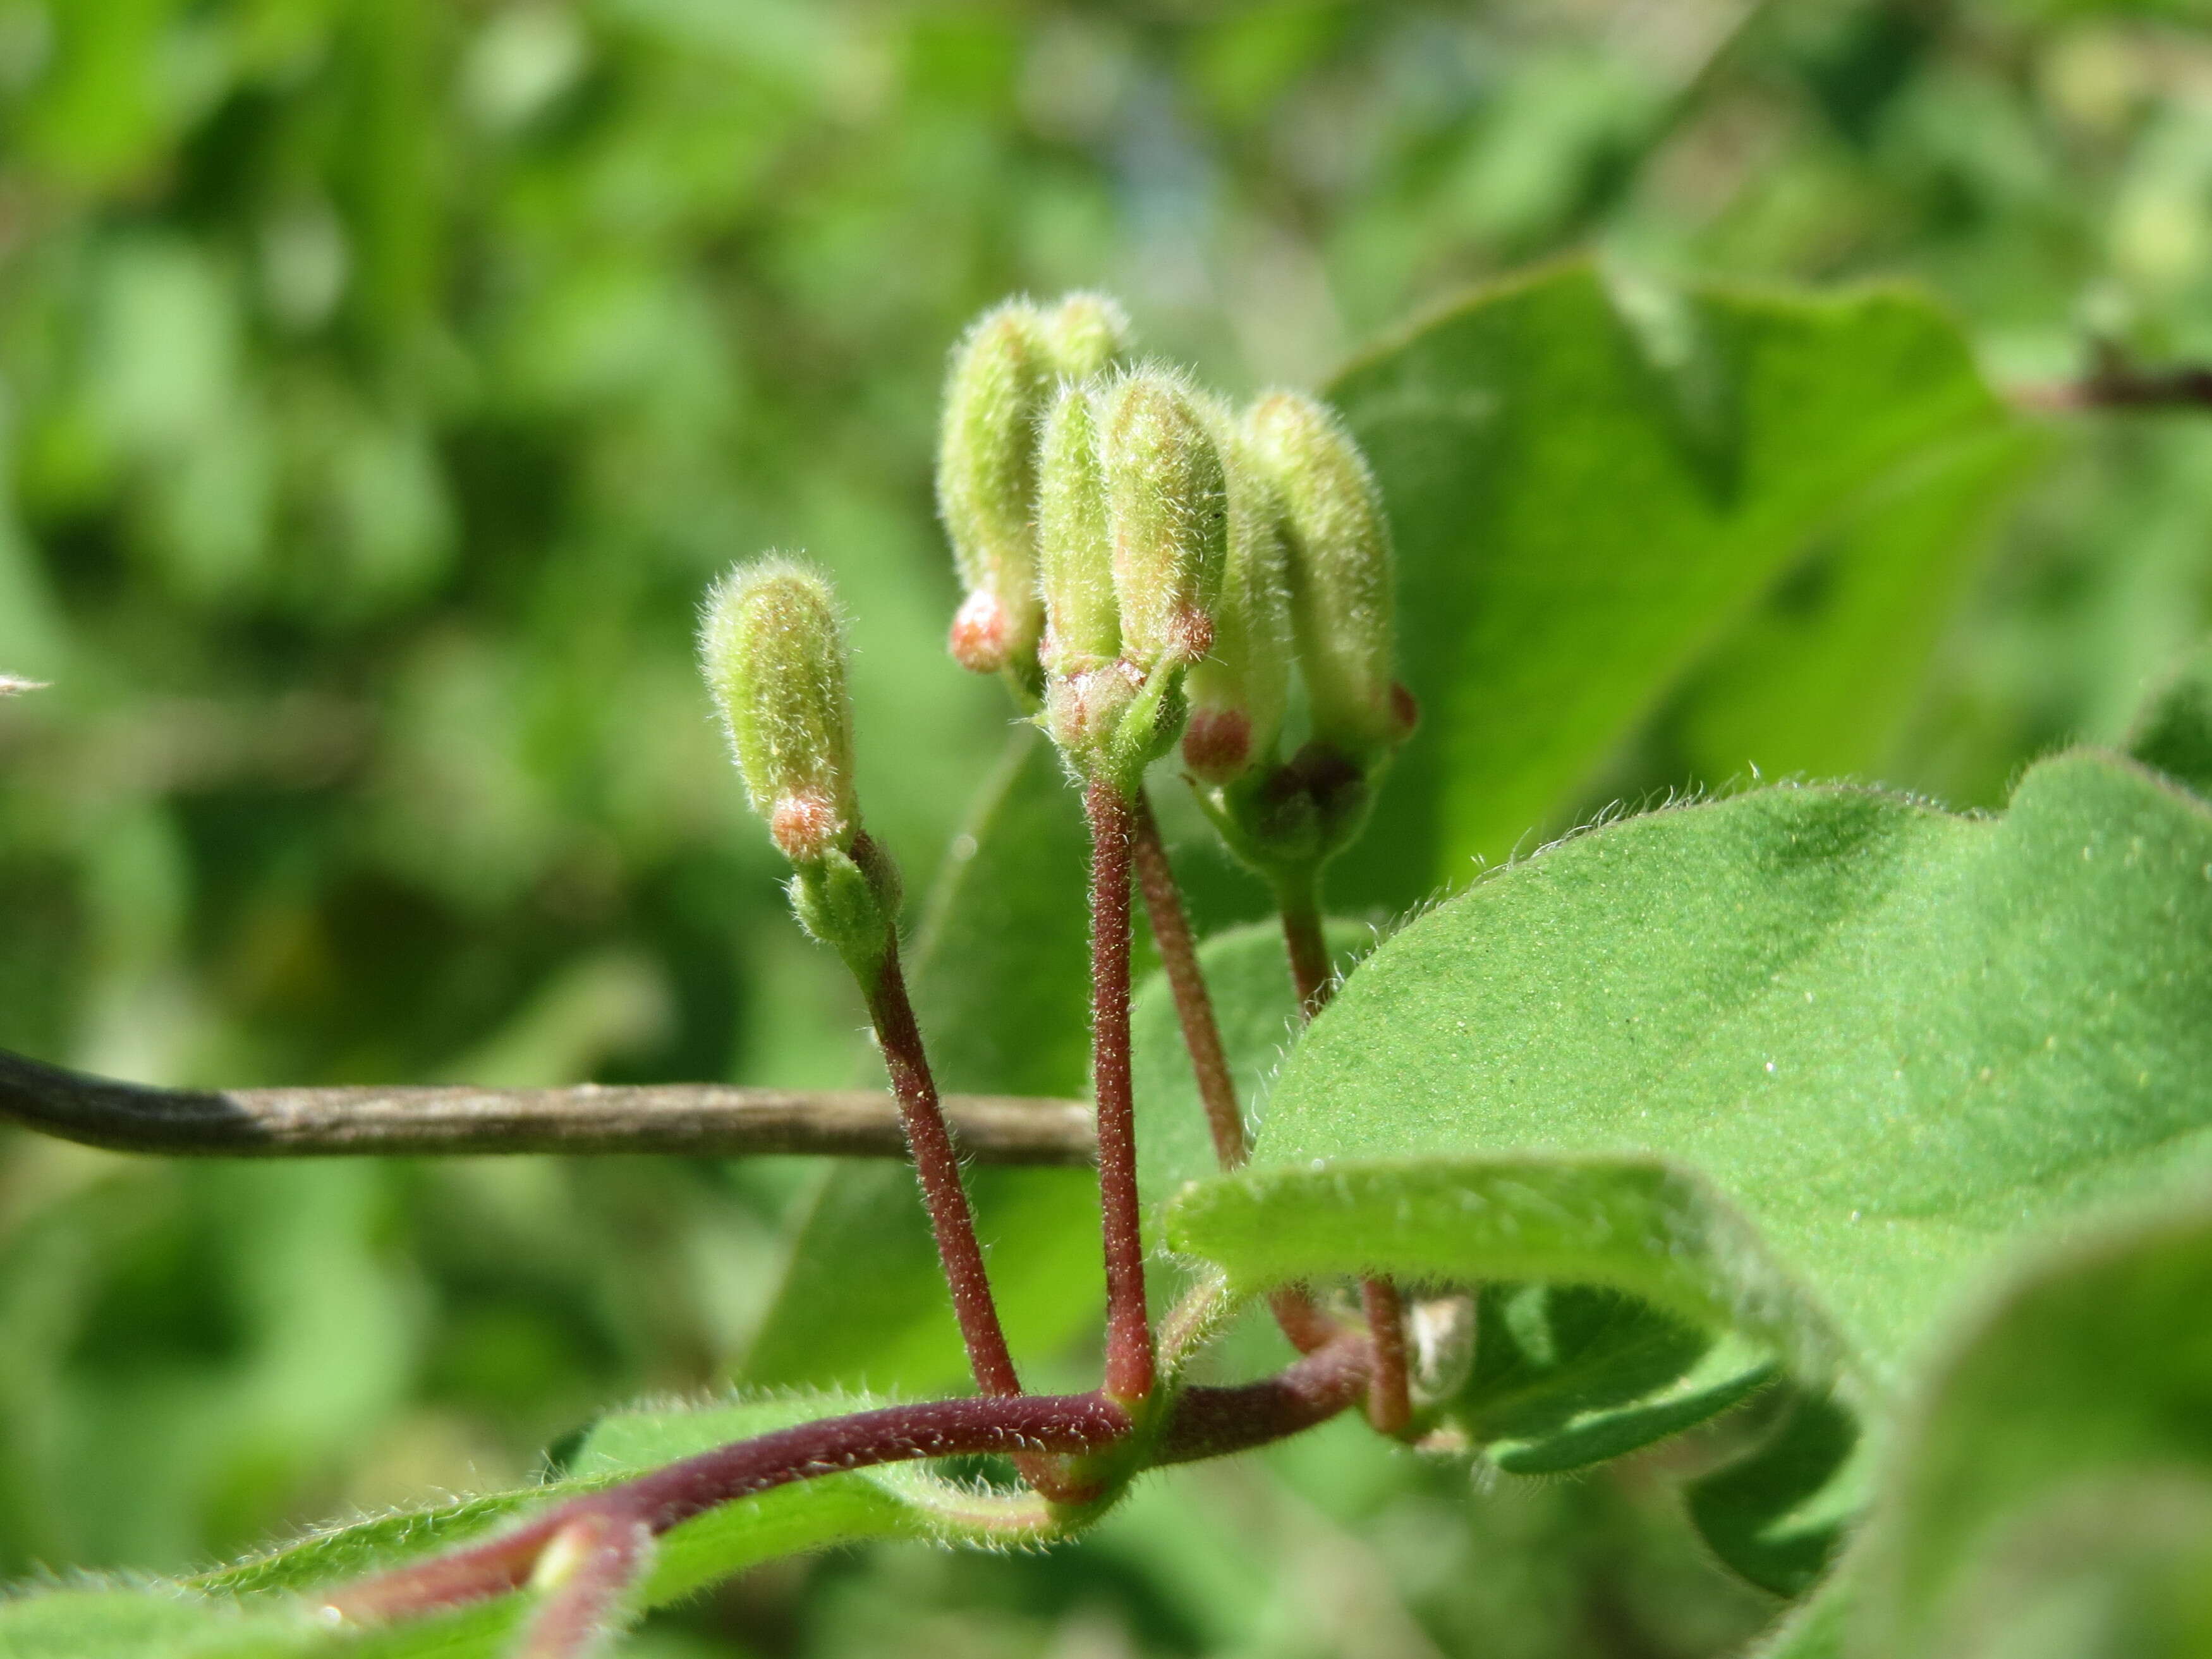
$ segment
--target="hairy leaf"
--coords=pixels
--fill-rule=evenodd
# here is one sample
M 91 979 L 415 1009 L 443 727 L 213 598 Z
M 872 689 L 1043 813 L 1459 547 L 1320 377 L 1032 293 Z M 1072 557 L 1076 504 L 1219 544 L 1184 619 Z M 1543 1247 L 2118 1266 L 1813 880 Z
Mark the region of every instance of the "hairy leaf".
M 2212 812 L 2118 757 L 2077 753 L 2033 768 L 2002 818 L 1960 818 L 1872 790 L 1779 788 L 1613 825 L 1506 871 L 1408 927 L 1364 964 L 1285 1064 L 1250 1173 L 1208 1182 L 1177 1200 L 1169 1228 L 1176 1245 L 1220 1261 L 1241 1286 L 1365 1268 L 1462 1282 L 1504 1279 L 1602 1285 L 1771 1346 L 1814 1397 L 1824 1389 L 1876 1429 L 1945 1306 L 2020 1241 L 2212 1164 Z M 1864 1461 L 1777 1443 L 1765 1465 L 1713 1489 L 1699 1515 L 1711 1537 L 1782 1544 L 1842 1519 Z

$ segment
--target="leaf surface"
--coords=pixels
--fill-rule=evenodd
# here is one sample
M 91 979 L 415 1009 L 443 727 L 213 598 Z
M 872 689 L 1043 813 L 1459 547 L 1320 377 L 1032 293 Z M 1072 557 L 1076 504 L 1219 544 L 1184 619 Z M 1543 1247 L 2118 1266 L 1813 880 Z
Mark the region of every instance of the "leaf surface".
M 1472 877 L 1474 857 L 1496 860 L 1556 816 L 1621 738 L 1710 653 L 1752 624 L 1714 669 L 1726 683 L 1775 676 L 1773 725 L 1736 732 L 1717 699 L 1701 702 L 1708 744 L 1735 770 L 1746 738 L 1802 732 L 1788 765 L 1845 766 L 1890 711 L 1854 710 L 1858 695 L 1893 704 L 1960 572 L 1969 528 L 2020 465 L 2008 417 L 1979 378 L 1960 331 L 1933 303 L 1908 291 L 1878 288 L 1809 299 L 1703 286 L 1674 294 L 1609 288 L 1593 268 L 1559 265 L 1478 292 L 1354 362 L 1328 390 L 1374 464 L 1399 549 L 1402 672 L 1425 704 L 1424 723 L 1396 766 L 1365 844 L 1343 864 L 1340 900 L 1400 908 Z M 1755 618 L 1760 598 L 1810 560 L 1826 574 L 1820 603 Z
M 1826 1389 L 1878 1427 L 1947 1306 L 2017 1243 L 2212 1166 L 2212 812 L 2119 757 L 2081 752 L 2032 769 L 2001 818 L 1959 818 L 1896 797 L 1848 787 L 1778 788 L 1614 824 L 1505 871 L 1407 927 L 1366 962 L 1285 1063 L 1249 1173 L 1205 1182 L 1176 1201 L 1169 1228 L 1176 1246 L 1220 1262 L 1240 1287 L 1364 1269 L 1463 1283 L 1507 1279 L 1602 1285 L 1770 1348 L 1815 1400 Z M 1864 1475 L 1864 1457 L 1835 1452 L 1776 1443 L 1767 1464 L 1716 1489 L 1699 1519 L 1723 1549 L 1838 1523 Z M 1802 1581 L 1804 1553 L 1753 1576 Z

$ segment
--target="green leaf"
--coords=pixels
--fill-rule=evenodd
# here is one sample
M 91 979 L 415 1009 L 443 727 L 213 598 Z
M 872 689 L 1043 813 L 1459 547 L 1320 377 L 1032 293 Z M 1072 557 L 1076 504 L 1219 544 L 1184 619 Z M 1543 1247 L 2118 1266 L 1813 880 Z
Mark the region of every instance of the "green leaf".
M 2047 447 L 2040 434 L 2014 425 L 1987 425 L 1899 468 L 1808 543 L 1742 623 L 1690 673 L 1672 698 L 1661 736 L 1685 775 L 1718 782 L 1754 769 L 1771 776 L 1800 774 L 1830 777 L 1863 771 L 1881 761 L 1918 695 L 1922 669 L 1954 605 L 1992 513 Z
M 1613 748 L 1792 570 L 1829 561 L 1828 594 L 1816 623 L 1778 623 L 1771 611 L 1714 671 L 1727 684 L 1796 650 L 1767 728 L 1823 734 L 1790 763 L 1823 763 L 1858 686 L 1892 703 L 1959 573 L 1962 532 L 2019 464 L 2002 410 L 1979 379 L 1964 337 L 1936 306 L 1909 291 L 1875 289 L 1811 299 L 1709 287 L 1616 296 L 1589 266 L 1569 264 L 1480 291 L 1356 362 L 1328 391 L 1375 465 L 1399 548 L 1403 674 L 1425 703 L 1424 723 L 1398 763 L 1361 849 L 1341 863 L 1339 898 L 1401 907 L 1472 875 L 1471 858 L 1498 858 L 1554 817 Z M 1704 707 L 1716 743 L 1741 748 L 1716 701 Z M 1891 507 L 1860 505 L 1880 489 L 1900 491 Z
M 1705 1419 L 1754 1391 L 1774 1374 L 1773 1356 L 1758 1345 L 1668 1315 L 1636 1297 L 1595 1287 L 1538 1284 L 1485 1285 L 1480 1296 L 1474 1364 L 1467 1385 L 1446 1408 L 1450 1418 L 1509 1474 L 1559 1473 L 1616 1456 Z
M 2212 1653 L 2212 1212 L 2201 1189 L 2175 1208 L 2050 1253 L 2010 1279 L 1936 1369 L 1887 1463 L 1888 1484 L 1865 1547 L 1866 1590 L 1851 1651 L 1869 1656 L 2058 1653 L 2197 1656 Z
M 935 1074 L 945 1091 L 1088 1096 L 1087 840 L 1079 805 L 1048 742 L 1026 725 L 1018 729 L 936 883 L 910 966 L 913 996 Z M 856 1383 L 925 1393 L 958 1384 L 968 1368 L 913 1173 L 901 1163 L 844 1163 L 829 1171 L 799 1232 L 784 1278 L 744 1363 L 744 1378 L 763 1387 Z M 1096 1320 L 1103 1293 L 1097 1262 L 1095 1177 L 1079 1170 L 970 1169 L 967 1178 L 1009 1340 L 1021 1357 L 1054 1352 Z
M 1606 1285 L 1771 1347 L 1809 1390 L 1826 1389 L 1875 1430 L 1946 1306 L 2023 1238 L 2069 1224 L 2099 1204 L 2155 1190 L 2212 1162 L 2212 813 L 2123 759 L 2082 752 L 2032 769 L 2002 818 L 1960 818 L 1872 790 L 1778 788 L 1612 825 L 1508 869 L 1412 924 L 1368 959 L 1285 1063 L 1250 1172 L 1202 1183 L 1176 1202 L 1169 1225 L 1176 1246 L 1220 1262 L 1241 1290 L 1321 1273 L 1371 1270 L 1459 1283 L 1513 1279 Z M 1743 1480 L 1708 1504 L 1707 1528 L 1777 1539 L 1827 1501 L 1802 1484 L 1827 1468 L 1847 1499 L 1853 1468 L 1791 1453 L 1796 1480 Z

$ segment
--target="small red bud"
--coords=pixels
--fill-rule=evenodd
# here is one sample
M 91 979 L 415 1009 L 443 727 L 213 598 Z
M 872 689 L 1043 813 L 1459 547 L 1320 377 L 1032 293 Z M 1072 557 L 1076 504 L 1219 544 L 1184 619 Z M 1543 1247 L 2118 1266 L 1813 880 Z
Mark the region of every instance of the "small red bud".
M 971 592 L 956 614 L 950 634 L 950 653 L 963 668 L 979 673 L 995 673 L 1006 665 L 1009 657 L 1012 620 L 1000 596 L 986 588 Z
M 809 863 L 821 859 L 838 845 L 847 829 L 835 802 L 821 793 L 800 793 L 783 796 L 775 801 L 769 817 L 770 836 L 779 849 L 794 863 Z
M 1250 761 L 1252 727 L 1249 715 L 1242 709 L 1231 708 L 1194 711 L 1186 728 L 1181 746 L 1183 757 L 1193 775 L 1203 782 L 1218 784 L 1229 782 L 1246 771 Z
M 1169 649 L 1166 659 L 1188 663 L 1203 659 L 1212 649 L 1214 637 L 1214 620 L 1203 611 L 1194 607 L 1186 607 L 1171 617 L 1168 628 Z

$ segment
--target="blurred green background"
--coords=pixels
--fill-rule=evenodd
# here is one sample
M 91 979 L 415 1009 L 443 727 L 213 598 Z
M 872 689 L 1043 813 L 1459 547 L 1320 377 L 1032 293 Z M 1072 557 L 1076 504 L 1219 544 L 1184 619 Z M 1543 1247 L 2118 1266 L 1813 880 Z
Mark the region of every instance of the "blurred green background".
M 860 1055 L 858 1006 L 787 920 L 766 840 L 745 817 L 690 666 L 693 607 L 721 566 L 767 546 L 805 547 L 839 579 L 854 613 L 863 785 L 872 823 L 921 889 L 1004 739 L 1006 704 L 941 653 L 952 587 L 929 497 L 933 409 L 945 350 L 968 316 L 1010 291 L 1103 286 L 1125 297 L 1146 340 L 1233 391 L 1321 381 L 1352 348 L 1472 282 L 1570 249 L 1631 271 L 1818 282 L 1905 275 L 1948 299 L 2002 385 L 2066 378 L 2100 339 L 2151 361 L 2212 354 L 2212 34 L 2202 8 L 1921 0 L 1524 0 L 1523 3 L 899 4 L 890 0 L 0 0 L 0 669 L 54 684 L 0 708 L 0 1045 L 100 1072 L 170 1083 L 702 1079 L 842 1084 Z M 654 1160 L 172 1167 L 0 1136 L 0 1578 L 76 1567 L 189 1568 L 349 1510 L 514 1480 L 605 1402 L 727 1380 L 768 1301 L 810 1168 Z M 1262 1459 L 1160 1482 L 1084 1547 L 1018 1560 L 883 1547 L 767 1569 L 652 1626 L 641 1653 L 1683 1656 L 1727 1651 L 1772 1611 L 1700 1559 L 1662 1477 L 1679 1449 L 1577 1483 L 1473 1482 L 1340 1429 Z M 2148 416 L 2069 422 L 1990 548 L 1881 775 L 1960 805 L 1994 805 L 2024 760 L 2063 740 L 2115 737 L 2144 681 L 2212 615 L 2212 428 Z M 1616 796 L 1682 785 L 1662 712 L 1550 829 Z M 1258 893 L 1209 880 L 1211 921 L 1256 912 Z

